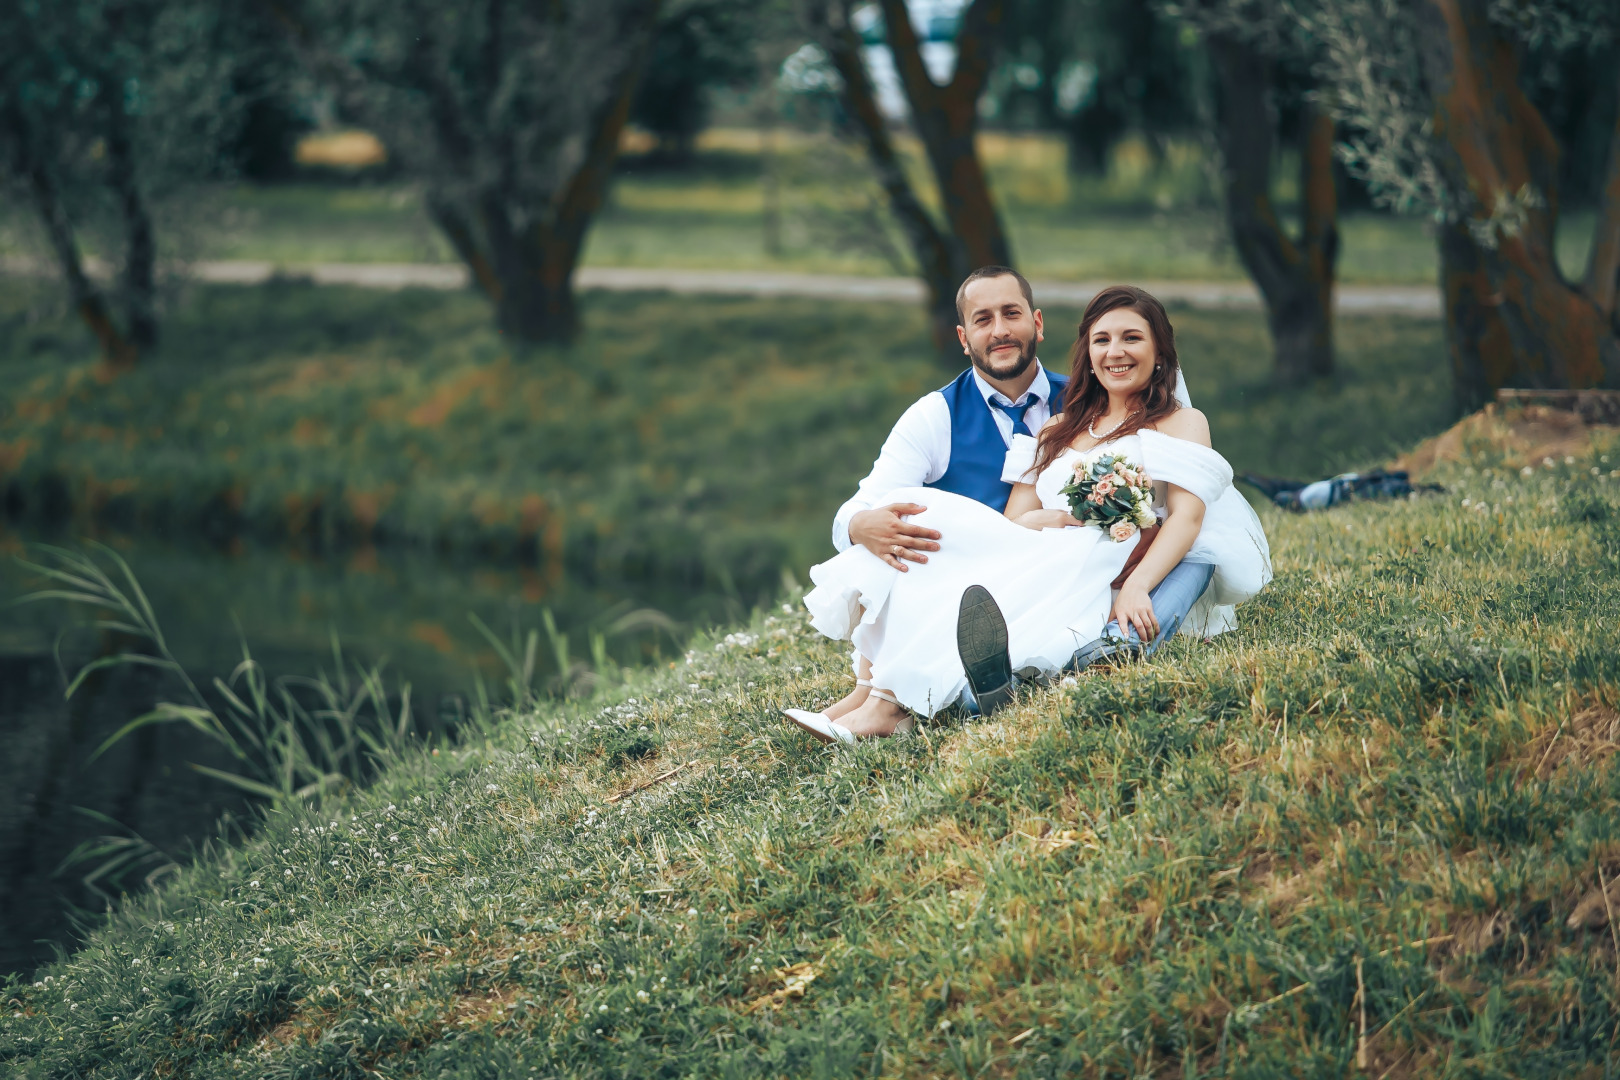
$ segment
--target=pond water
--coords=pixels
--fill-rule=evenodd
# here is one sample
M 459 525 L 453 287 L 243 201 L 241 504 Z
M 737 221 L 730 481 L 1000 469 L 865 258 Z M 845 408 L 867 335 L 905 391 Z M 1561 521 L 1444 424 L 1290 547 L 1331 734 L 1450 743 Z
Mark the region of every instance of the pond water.
M 689 628 L 736 618 L 747 610 L 741 600 L 696 587 L 640 582 L 583 583 L 541 568 L 448 561 L 430 554 L 367 549 L 327 556 L 234 544 L 224 549 L 148 539 L 100 537 L 130 563 L 176 655 L 199 685 L 230 674 L 247 646 L 271 676 L 332 672 L 334 632 L 350 664 L 384 662 L 391 691 L 408 681 L 414 712 L 456 717 L 479 677 L 492 687 L 504 684 L 509 672 L 467 617 L 475 614 L 504 638 L 514 626 L 540 629 L 547 609 L 568 641 L 574 686 L 590 679 L 593 634 L 613 665 L 658 661 L 678 655 Z M 0 975 L 30 970 L 73 941 L 75 921 L 104 903 L 82 879 L 94 863 L 62 865 L 79 844 L 102 835 L 138 836 L 156 852 L 179 860 L 228 821 L 251 827 L 251 814 L 229 786 L 199 774 L 190 764 L 228 768 L 223 752 L 202 736 L 175 724 L 144 728 L 91 763 L 91 755 L 111 733 L 159 700 L 180 700 L 178 682 L 149 668 L 113 668 L 93 678 L 69 701 L 62 694 L 77 667 L 112 647 L 99 632 L 85 627 L 92 613 L 55 601 L 0 608 L 0 900 Z M 85 551 L 77 538 L 0 525 L 0 606 L 46 584 L 17 558 L 39 559 L 41 542 Z M 550 637 L 541 629 L 538 684 L 556 686 L 557 663 Z

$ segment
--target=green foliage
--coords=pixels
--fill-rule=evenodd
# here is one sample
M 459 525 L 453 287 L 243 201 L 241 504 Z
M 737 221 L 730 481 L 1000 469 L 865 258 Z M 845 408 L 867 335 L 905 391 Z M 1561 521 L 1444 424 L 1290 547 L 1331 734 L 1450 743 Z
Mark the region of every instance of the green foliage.
M 1200 128 L 1198 61 L 1174 21 L 1163 17 L 1151 4 L 1130 0 L 1024 0 L 1010 4 L 1005 77 L 997 80 L 1005 119 L 1015 122 L 1038 118 L 1042 125 L 1062 130 L 1069 142 L 1068 166 L 1077 172 L 1099 174 L 1107 170 L 1110 153 L 1126 134 L 1137 134 L 1161 149 L 1169 139 L 1195 134 Z M 1037 103 L 1034 117 L 1020 117 L 1020 89 Z
M 768 24 L 768 6 L 745 0 L 676 0 L 663 15 L 631 110 L 631 120 L 659 138 L 661 153 L 678 161 L 690 158 L 696 136 L 709 123 L 710 91 L 754 82 L 760 67 L 754 53 L 762 29 Z
M 70 681 L 65 692 L 69 699 L 93 673 L 113 666 L 136 665 L 158 668 L 176 677 L 184 691 L 184 701 L 163 701 L 109 735 L 92 755 L 92 760 L 137 731 L 155 724 L 184 724 L 229 752 L 235 767 L 227 771 L 193 763 L 192 768 L 279 808 L 315 803 L 324 795 L 362 781 L 413 742 L 417 732 L 407 683 L 399 691 L 397 705 L 385 687 L 380 666 L 349 672 L 335 634 L 332 641 L 334 673 L 272 680 L 242 643 L 242 660 L 227 678 L 213 678 L 211 695 L 205 695 L 171 651 L 154 610 L 127 563 L 113 550 L 97 543 L 93 550 L 113 566 L 116 577 L 90 555 L 42 545 L 43 564 L 23 563 L 54 586 L 25 595 L 19 602 L 61 601 L 86 606 L 99 615 L 88 627 L 127 640 L 124 651 L 99 657 L 85 664 Z
M 112 293 L 126 308 L 124 335 L 143 348 L 156 337 L 158 254 L 177 255 L 177 244 L 154 235 L 175 219 L 176 199 L 202 181 L 230 172 L 227 148 L 240 126 L 243 101 L 233 85 L 234 68 L 251 49 L 219 5 L 183 0 L 28 0 L 0 8 L 0 187 L 33 218 L 26 231 L 30 256 L 48 252 L 68 286 L 70 302 L 87 313 L 94 306 L 111 329 L 98 293 L 81 268 L 81 236 L 110 254 L 120 277 Z
M 487 325 L 477 299 L 466 295 L 348 290 L 285 282 L 258 289 L 200 288 L 151 364 L 108 387 L 94 381 L 82 344 L 59 325 L 12 322 L 0 354 L 0 477 L 14 514 L 46 516 L 65 505 L 81 521 L 199 536 L 245 534 L 323 548 L 373 540 L 521 559 L 586 582 L 699 584 L 748 602 L 778 588 L 784 567 L 799 575 L 830 550 L 825 524 L 869 467 L 888 425 L 911 403 L 944 380 L 929 358 L 919 316 L 902 306 L 595 294 L 593 330 L 574 350 L 515 354 Z M 1441 428 L 1449 418 L 1437 325 L 1406 319 L 1348 320 L 1341 335 L 1345 375 L 1332 391 L 1277 392 L 1269 387 L 1263 321 L 1255 314 L 1181 311 L 1174 316 L 1192 394 L 1212 417 L 1216 441 L 1241 470 L 1308 473 L 1361 464 Z M 1079 312 L 1048 309 L 1046 361 L 1060 370 Z
M 73 956 L 0 993 L 0 1066 L 26 1080 L 83 1075 L 286 1076 L 1084 1075 L 1188 1074 L 1253 1077 L 1414 1070 L 1442 1077 L 1598 1075 L 1615 1053 L 1616 953 L 1600 888 L 1620 870 L 1620 770 L 1610 749 L 1620 717 L 1620 658 L 1612 647 L 1620 590 L 1614 532 L 1565 512 L 1581 499 L 1612 498 L 1620 447 L 1613 441 L 1525 476 L 1482 455 L 1443 474 L 1450 495 L 1293 516 L 1265 513 L 1280 574 L 1227 635 L 1207 644 L 1178 639 L 1159 659 L 1033 693 L 991 722 L 945 719 L 915 736 L 838 749 L 815 745 L 780 721 L 779 706 L 825 704 L 848 687 L 846 648 L 818 637 L 790 604 L 592 701 L 542 702 L 457 749 L 406 752 L 366 790 L 268 817 L 252 842 L 215 850 L 110 922 Z M 642 759 L 617 751 L 645 727 L 653 747 Z

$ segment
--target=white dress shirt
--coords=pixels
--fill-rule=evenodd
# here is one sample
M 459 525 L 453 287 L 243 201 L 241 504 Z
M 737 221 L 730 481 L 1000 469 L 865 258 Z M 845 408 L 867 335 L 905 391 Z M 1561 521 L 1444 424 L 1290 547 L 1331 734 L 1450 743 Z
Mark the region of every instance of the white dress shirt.
M 859 484 L 856 494 L 839 508 L 832 526 L 832 541 L 838 552 L 850 547 L 849 527 L 851 519 L 858 513 L 881 506 L 886 495 L 897 488 L 922 486 L 938 480 L 950 466 L 952 417 L 942 391 L 935 390 L 917 401 L 897 420 L 869 474 Z M 1051 383 L 1037 358 L 1035 378 L 1027 391 L 1015 403 L 997 391 L 974 369 L 974 382 L 986 401 L 1015 406 L 1034 398 L 1023 418 L 1029 430 L 1037 433 L 1051 415 L 1050 403 Z M 1005 446 L 1010 447 L 1013 435 L 1013 419 L 1000 409 L 989 409 Z M 1179 371 L 1176 397 L 1183 406 L 1191 406 Z
M 951 414 L 942 392 L 937 390 L 926 395 L 906 410 L 895 424 L 867 477 L 860 482 L 856 494 L 838 509 L 832 528 L 832 540 L 839 552 L 850 547 L 849 524 L 854 514 L 880 506 L 887 493 L 899 488 L 921 486 L 938 480 L 949 468 L 951 448 Z M 1051 383 L 1037 358 L 1036 375 L 1028 390 L 1015 403 L 994 389 L 975 368 L 973 382 L 986 401 L 1012 406 L 1034 399 L 1024 416 L 1024 422 L 1033 433 L 1051 416 L 1048 398 L 1051 392 Z M 989 410 L 1006 447 L 1012 445 L 1013 419 L 1000 409 Z

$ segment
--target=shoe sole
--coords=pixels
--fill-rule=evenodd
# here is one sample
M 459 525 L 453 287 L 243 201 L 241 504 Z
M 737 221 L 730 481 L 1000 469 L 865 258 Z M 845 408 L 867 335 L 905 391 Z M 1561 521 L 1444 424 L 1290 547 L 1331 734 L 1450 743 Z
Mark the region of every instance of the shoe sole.
M 960 602 L 957 635 L 958 652 L 967 678 L 982 715 L 987 716 L 1011 699 L 1013 691 L 1006 622 L 995 600 L 985 588 L 975 585 L 965 590 Z

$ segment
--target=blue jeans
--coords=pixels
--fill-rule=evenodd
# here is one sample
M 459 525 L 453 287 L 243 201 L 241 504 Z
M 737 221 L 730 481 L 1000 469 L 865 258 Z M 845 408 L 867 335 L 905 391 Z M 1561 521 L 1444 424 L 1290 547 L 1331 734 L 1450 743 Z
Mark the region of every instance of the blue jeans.
M 1076 651 L 1065 670 L 1076 671 L 1124 650 L 1139 654 L 1144 658 L 1152 656 L 1163 643 L 1176 633 L 1194 604 L 1200 599 L 1212 579 L 1214 566 L 1209 564 L 1181 562 L 1149 593 L 1153 609 L 1160 626 L 1159 634 L 1145 646 L 1133 626 L 1127 635 L 1122 635 L 1117 620 L 1110 620 L 1101 637 Z
M 1145 658 L 1153 655 L 1162 644 L 1177 632 L 1193 606 L 1202 596 L 1212 579 L 1214 566 L 1209 564 L 1181 562 L 1148 594 L 1161 629 L 1157 636 L 1145 646 L 1132 626 L 1128 635 L 1122 635 L 1117 621 L 1110 620 L 1101 637 L 1077 650 L 1064 671 L 1076 671 L 1121 652 L 1137 654 Z M 960 701 L 970 714 L 978 715 L 979 711 L 970 688 L 964 688 Z

